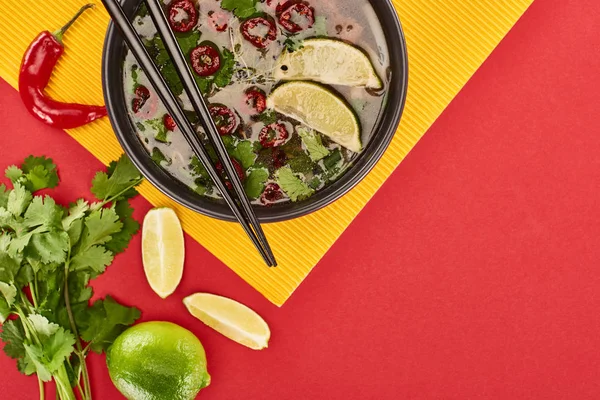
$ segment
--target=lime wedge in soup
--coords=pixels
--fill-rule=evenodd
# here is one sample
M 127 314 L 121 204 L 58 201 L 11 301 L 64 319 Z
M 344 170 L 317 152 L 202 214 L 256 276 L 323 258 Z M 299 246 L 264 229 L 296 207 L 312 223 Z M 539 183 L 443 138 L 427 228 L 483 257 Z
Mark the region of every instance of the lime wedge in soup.
M 381 80 L 377 74 L 373 65 L 368 56 L 360 49 L 342 41 L 330 39 L 309 39 L 302 42 L 302 48 L 292 52 L 285 50 L 277 61 L 274 73 L 274 79 L 283 81 L 298 80 L 310 80 L 326 84 L 381 89 L 383 85 Z
M 340 96 L 327 87 L 311 82 L 294 81 L 283 84 L 276 88 L 267 99 L 267 107 L 298 121 L 318 132 L 329 137 L 333 141 L 350 150 L 357 153 L 362 151 L 361 130 L 358 118 L 349 104 Z

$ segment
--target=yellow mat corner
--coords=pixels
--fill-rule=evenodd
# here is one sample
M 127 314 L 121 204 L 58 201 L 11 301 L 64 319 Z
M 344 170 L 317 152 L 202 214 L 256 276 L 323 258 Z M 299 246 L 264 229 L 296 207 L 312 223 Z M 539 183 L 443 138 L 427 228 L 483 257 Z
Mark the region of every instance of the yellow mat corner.
M 177 210 L 186 231 L 274 304 L 281 306 L 291 295 L 436 119 L 534 0 L 393 0 L 404 27 L 409 49 L 410 77 L 409 93 L 401 126 L 388 151 L 372 173 L 354 190 L 340 201 L 317 213 L 298 220 L 265 226 L 265 230 L 281 265 L 275 269 L 267 269 L 254 251 L 239 249 L 252 247 L 243 231 L 235 224 L 220 222 L 201 216 L 175 204 L 148 183 L 144 184 L 139 192 L 156 206 L 171 206 Z M 48 92 L 57 99 L 87 103 L 103 103 L 100 73 L 102 46 L 109 18 L 99 1 L 97 9 L 77 23 L 65 38 L 66 51 L 53 76 Z M 20 0 L 1 0 L 0 6 L 0 76 L 16 88 L 21 57 L 31 40 L 42 30 L 54 30 L 63 25 L 85 1 L 75 0 L 24 2 Z M 117 158 L 122 152 L 108 121 L 104 121 L 68 132 L 105 164 Z

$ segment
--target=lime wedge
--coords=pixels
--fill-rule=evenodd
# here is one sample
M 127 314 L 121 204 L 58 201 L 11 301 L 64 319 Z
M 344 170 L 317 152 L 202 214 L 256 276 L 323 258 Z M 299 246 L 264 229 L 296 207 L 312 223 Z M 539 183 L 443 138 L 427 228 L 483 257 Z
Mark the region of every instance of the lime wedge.
M 312 129 L 331 138 L 335 142 L 354 152 L 362 152 L 361 130 L 359 121 L 355 113 L 343 98 L 329 89 L 316 83 L 300 81 L 292 81 L 284 84 L 276 88 L 269 96 L 267 100 L 267 106 L 276 111 L 300 122 Z
M 169 208 L 160 208 L 149 211 L 144 220 L 142 238 L 142 253 L 144 270 L 148 281 L 154 292 L 164 299 L 174 292 L 182 279 L 185 258 L 184 237 L 180 222 L 174 211 Z
M 284 51 L 277 61 L 274 74 L 275 80 L 311 80 L 327 84 L 381 89 L 383 85 L 374 68 L 369 58 L 361 49 L 341 41 L 329 39 L 308 39 L 303 42 L 303 47 L 293 52 Z
M 260 350 L 267 348 L 271 333 L 267 323 L 255 312 L 246 306 L 233 300 L 223 297 L 205 293 L 197 293 L 184 299 L 184 304 L 192 315 L 207 325 L 230 339 L 254 350 Z

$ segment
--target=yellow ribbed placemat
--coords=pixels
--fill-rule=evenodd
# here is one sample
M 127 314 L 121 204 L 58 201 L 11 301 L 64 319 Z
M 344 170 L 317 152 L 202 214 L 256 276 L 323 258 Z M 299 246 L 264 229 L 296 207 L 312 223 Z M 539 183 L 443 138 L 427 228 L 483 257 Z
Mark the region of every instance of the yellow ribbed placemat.
M 240 227 L 235 224 L 222 222 L 203 217 L 172 202 L 146 182 L 140 189 L 141 194 L 156 206 L 169 206 L 175 208 L 180 216 L 185 230 L 273 303 L 280 306 L 284 303 L 362 209 L 534 0 L 393 0 L 404 27 L 409 49 L 410 81 L 408 98 L 401 126 L 387 153 L 369 176 L 351 193 L 328 208 L 299 220 L 269 225 L 265 229 L 280 264 L 277 269 L 266 269 Z M 54 74 L 48 93 L 59 100 L 94 104 L 103 102 L 101 83 L 101 60 L 103 41 L 109 17 L 98 1 L 98 8 L 83 18 L 71 29 L 65 39 L 67 49 Z M 56 30 L 69 19 L 86 0 L 37 1 L 1 0 L 0 5 L 0 76 L 16 88 L 21 57 L 31 40 L 42 30 Z M 117 158 L 122 152 L 108 121 L 104 120 L 68 133 L 105 164 Z

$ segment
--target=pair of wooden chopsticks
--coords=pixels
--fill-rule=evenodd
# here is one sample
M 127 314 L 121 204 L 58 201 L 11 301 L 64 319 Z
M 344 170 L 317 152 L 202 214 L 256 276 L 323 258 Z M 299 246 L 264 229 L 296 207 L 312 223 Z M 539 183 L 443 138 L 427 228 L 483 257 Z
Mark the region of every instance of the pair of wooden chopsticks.
M 243 185 L 237 174 L 234 166 L 223 143 L 203 97 L 193 78 L 193 74 L 170 26 L 159 0 L 144 0 L 160 35 L 173 62 L 187 94 L 211 143 L 214 147 L 229 181 L 232 185 L 236 198 L 229 192 L 223 178 L 217 171 L 193 127 L 186 117 L 182 108 L 164 80 L 159 70 L 152 60 L 138 34 L 126 15 L 118 0 L 102 0 L 111 18 L 151 83 L 196 155 L 208 172 L 210 177 L 239 222 L 242 226 L 269 267 L 276 267 L 277 263 L 260 224 L 245 193 Z

